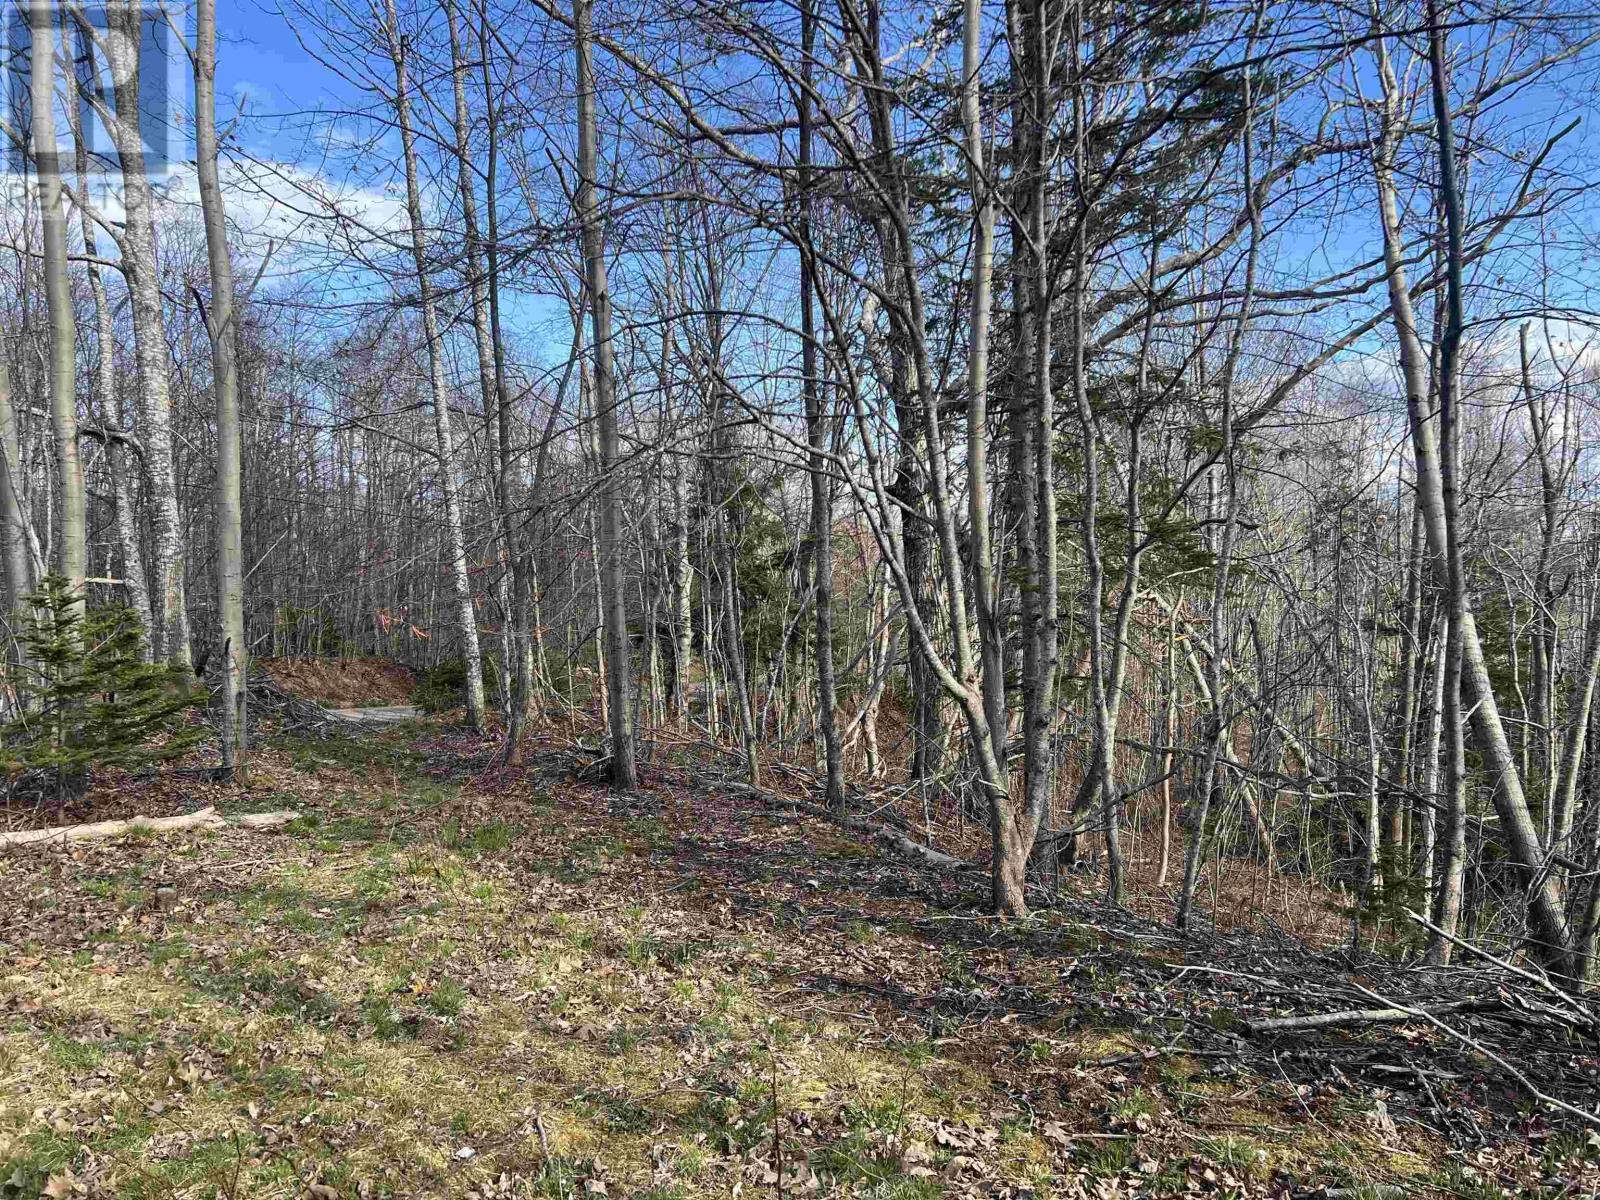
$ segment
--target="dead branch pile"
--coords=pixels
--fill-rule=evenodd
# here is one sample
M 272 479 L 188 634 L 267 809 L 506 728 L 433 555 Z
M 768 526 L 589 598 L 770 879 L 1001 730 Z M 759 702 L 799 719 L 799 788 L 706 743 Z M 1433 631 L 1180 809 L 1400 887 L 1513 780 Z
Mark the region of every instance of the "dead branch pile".
M 293 694 L 282 687 L 267 672 L 258 669 L 251 672 L 248 683 L 249 691 L 248 709 L 252 720 L 265 716 L 271 716 L 280 729 L 318 736 L 327 736 L 340 728 L 341 724 L 321 705 Z

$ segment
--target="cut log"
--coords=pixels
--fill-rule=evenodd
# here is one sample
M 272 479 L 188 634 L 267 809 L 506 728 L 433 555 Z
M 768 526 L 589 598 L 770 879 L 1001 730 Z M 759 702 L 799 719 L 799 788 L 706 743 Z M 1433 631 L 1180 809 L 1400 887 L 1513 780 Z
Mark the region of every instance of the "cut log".
M 125 819 L 13 832 L 0 832 L 0 850 L 34 848 L 118 837 L 136 833 L 160 833 L 199 828 L 216 829 L 231 825 L 252 829 L 274 828 L 287 824 L 299 815 L 294 810 L 246 814 L 224 818 L 212 805 L 192 813 L 166 817 L 137 816 Z
M 845 826 L 869 834 L 878 842 L 900 856 L 920 862 L 924 865 L 945 870 L 980 870 L 975 864 L 914 841 L 910 837 L 887 825 L 871 826 L 866 822 L 851 821 Z

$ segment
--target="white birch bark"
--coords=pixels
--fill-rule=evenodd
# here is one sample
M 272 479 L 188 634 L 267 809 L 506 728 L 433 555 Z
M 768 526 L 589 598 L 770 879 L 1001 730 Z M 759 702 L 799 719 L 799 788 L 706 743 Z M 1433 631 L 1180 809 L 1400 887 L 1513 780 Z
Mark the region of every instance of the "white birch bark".
M 153 575 L 153 651 L 156 657 L 184 670 L 193 665 L 186 599 L 183 524 L 178 500 L 173 445 L 168 345 L 159 283 L 153 195 L 148 174 L 141 123 L 140 88 L 143 10 L 132 0 L 116 0 L 106 9 L 106 28 L 102 36 L 80 12 L 77 22 L 96 41 L 111 71 L 113 104 L 95 103 L 95 110 L 110 131 L 119 158 L 125 213 L 118 243 L 133 329 L 144 467 L 147 481 Z
M 56 542 L 56 568 L 77 597 L 76 607 L 82 613 L 87 559 L 85 486 L 79 454 L 75 386 L 75 321 L 69 285 L 61 165 L 54 124 L 55 88 L 55 8 L 42 3 L 27 7 L 30 28 L 31 148 L 38 186 L 43 235 L 43 270 L 49 322 L 48 383 L 60 525 Z
M 10 367 L 4 356 L 0 354 L 0 474 L 0 536 L 0 550 L 3 554 L 7 609 L 14 624 L 20 620 L 24 597 L 34 589 L 35 582 L 28 542 L 27 516 L 22 499 L 22 476 L 16 416 L 12 395 Z
M 114 413 L 125 433 L 133 427 L 116 385 L 114 324 L 98 257 L 97 216 L 91 208 L 87 144 L 82 125 L 80 104 L 67 105 L 68 120 L 73 132 L 81 234 L 85 253 L 84 269 L 89 286 L 95 321 L 97 357 L 93 379 L 91 411 L 101 423 L 112 495 L 114 523 L 121 555 L 121 573 L 129 607 L 134 613 L 146 642 L 140 651 L 146 662 L 152 660 L 152 620 L 149 590 L 130 467 L 136 469 L 136 453 L 124 438 L 112 436 L 105 428 Z M 78 58 L 76 76 L 79 88 L 94 78 L 96 61 L 92 41 L 79 29 L 76 40 Z
M 462 209 L 471 318 L 485 421 L 497 449 L 492 466 L 492 495 L 507 578 L 501 578 L 507 634 L 501 677 L 512 685 L 505 690 L 508 725 L 505 757 L 508 764 L 520 761 L 521 733 L 530 708 L 532 687 L 530 639 L 526 624 L 531 606 L 524 558 L 515 529 L 509 394 L 505 394 L 503 374 L 496 365 L 499 347 L 491 311 L 489 282 L 485 276 L 470 145 L 470 126 L 465 86 L 466 68 L 455 0 L 444 0 L 451 50 L 454 133 L 458 191 Z

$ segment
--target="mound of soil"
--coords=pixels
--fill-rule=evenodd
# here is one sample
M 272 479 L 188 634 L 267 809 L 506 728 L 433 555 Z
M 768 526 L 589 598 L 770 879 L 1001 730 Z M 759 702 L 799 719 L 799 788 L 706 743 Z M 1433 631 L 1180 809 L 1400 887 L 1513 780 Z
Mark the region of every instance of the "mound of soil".
M 408 668 L 388 660 L 372 657 L 352 658 L 283 658 L 258 660 L 257 664 L 281 687 L 292 694 L 332 707 L 359 707 L 409 704 L 417 685 L 416 674 Z

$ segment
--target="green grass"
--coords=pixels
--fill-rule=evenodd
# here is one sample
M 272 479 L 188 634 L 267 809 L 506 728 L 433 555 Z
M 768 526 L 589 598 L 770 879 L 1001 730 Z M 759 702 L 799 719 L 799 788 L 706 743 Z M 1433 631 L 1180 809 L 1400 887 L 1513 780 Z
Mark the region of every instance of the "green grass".
M 611 862 L 623 857 L 626 853 L 626 846 L 616 837 L 593 835 L 582 835 L 568 844 L 559 859 L 542 859 L 536 867 L 563 883 L 576 885 L 590 882 L 599 876 Z
M 256 948 L 236 953 L 225 966 L 206 960 L 185 959 L 179 973 L 180 977 L 198 992 L 248 1011 L 264 1011 L 319 1025 L 330 1023 L 340 1014 L 336 999 L 307 983 L 305 970 L 292 964 L 273 966 L 266 962 L 267 951 Z
M 1112 1116 L 1124 1122 L 1133 1121 L 1140 1117 L 1148 1117 L 1153 1115 L 1156 1108 L 1154 1100 L 1143 1088 L 1135 1088 L 1133 1091 L 1119 1098 L 1112 1108 Z
M 1471 1168 L 1455 1163 L 1450 1163 L 1434 1174 L 1431 1181 L 1442 1190 L 1462 1200 L 1506 1200 L 1507 1194 L 1496 1181 Z
M 409 1019 L 396 1004 L 392 996 L 387 993 L 368 997 L 362 1004 L 362 1015 L 376 1038 L 387 1043 L 412 1039 L 416 1034 L 416 1025 L 414 1019 Z
M 657 1114 L 626 1096 L 586 1089 L 576 1097 L 575 1107 L 611 1133 L 644 1133 L 653 1127 L 657 1119 Z
M 436 983 L 427 996 L 427 1005 L 436 1015 L 447 1018 L 455 1018 L 461 1014 L 467 999 L 467 990 L 453 978 L 446 976 Z
M 916 1177 L 897 1177 L 883 1180 L 858 1193 L 862 1200 L 935 1200 L 946 1195 L 943 1185 L 938 1180 Z
M 417 774 L 426 761 L 425 753 L 412 746 L 420 727 L 415 723 L 405 723 L 377 731 L 316 737 L 283 735 L 276 739 L 276 745 L 289 752 L 297 769 L 314 774 L 321 768 L 334 767 L 359 770 L 386 769 L 399 773 Z
M 538 1174 L 532 1182 L 532 1195 L 550 1200 L 583 1200 L 582 1183 L 589 1173 L 588 1165 L 578 1160 L 557 1156 L 543 1163 Z
M 523 832 L 521 826 L 496 818 L 468 829 L 453 821 L 446 824 L 442 840 L 445 846 L 474 857 L 503 852 L 514 844 Z
M 1262 1165 L 1262 1158 L 1257 1148 L 1247 1141 L 1231 1136 L 1203 1139 L 1199 1144 L 1201 1153 L 1220 1164 L 1241 1173 L 1252 1173 Z
M 847 938 L 856 945 L 868 945 L 877 938 L 877 931 L 872 925 L 862 919 L 852 919 L 845 924 L 844 931 Z
M 77 1040 L 50 1032 L 47 1037 L 51 1059 L 70 1071 L 85 1071 L 101 1065 L 105 1057 L 105 1048 L 97 1043 Z
M 1094 1177 L 1108 1179 L 1119 1175 L 1132 1167 L 1134 1159 L 1133 1142 L 1126 1138 L 1084 1140 L 1077 1144 L 1074 1150 L 1074 1156 L 1077 1162 Z

